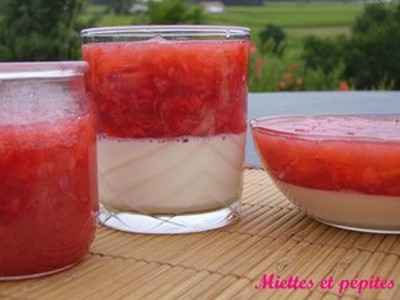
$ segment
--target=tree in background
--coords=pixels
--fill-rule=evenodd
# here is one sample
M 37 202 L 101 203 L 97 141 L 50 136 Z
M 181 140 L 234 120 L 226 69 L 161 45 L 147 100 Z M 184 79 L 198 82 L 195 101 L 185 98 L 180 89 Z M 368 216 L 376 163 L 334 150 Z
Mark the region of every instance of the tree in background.
M 345 77 L 351 78 L 354 86 L 359 89 L 378 89 L 382 88 L 389 89 L 400 89 L 400 4 L 394 7 L 389 5 L 377 4 L 368 5 L 362 15 L 358 17 L 352 29 L 352 36 L 346 46 L 346 50 L 344 53 L 344 62 L 346 67 L 344 73 Z
M 306 69 L 319 70 L 325 75 L 333 73 L 336 69 L 342 62 L 343 48 L 343 41 L 345 41 L 345 37 L 337 38 L 328 38 L 322 39 L 318 37 L 314 36 L 309 36 L 305 38 L 303 54 L 305 67 Z
M 268 24 L 259 34 L 260 44 L 261 42 L 261 48 L 263 52 L 267 52 L 271 51 L 271 52 L 280 56 L 282 55 L 286 47 L 286 40 L 287 36 L 285 31 L 280 26 L 272 24 Z
M 6 1 L 10 1 L 8 0 L 2 0 L 4 1 L 0 1 L 0 16 L 4 14 L 4 10 L 7 3 Z
M 112 0 L 110 3 L 112 10 L 115 14 L 129 14 L 129 13 L 134 1 L 132 0 Z
M 306 70 L 317 71 L 322 71 L 323 75 L 335 74 L 341 78 L 351 83 L 352 87 L 359 89 L 400 89 L 400 4 L 394 5 L 387 5 L 380 3 L 367 5 L 364 11 L 356 20 L 353 26 L 350 37 L 339 37 L 335 39 L 326 38 L 310 37 L 305 40 L 303 54 Z
M 184 23 L 195 24 L 200 24 L 204 22 L 205 16 L 203 11 L 201 7 L 197 5 L 192 5 L 188 4 L 185 0 L 164 0 L 162 1 L 152 1 L 150 2 L 148 15 L 150 24 L 180 24 Z
M 0 61 L 5 61 L 9 60 L 18 61 L 56 60 L 73 59 L 79 58 L 80 54 L 79 34 L 80 24 L 78 18 L 84 7 L 85 0 L 7 0 L 4 5 L 2 13 L 3 17 L 0 21 Z

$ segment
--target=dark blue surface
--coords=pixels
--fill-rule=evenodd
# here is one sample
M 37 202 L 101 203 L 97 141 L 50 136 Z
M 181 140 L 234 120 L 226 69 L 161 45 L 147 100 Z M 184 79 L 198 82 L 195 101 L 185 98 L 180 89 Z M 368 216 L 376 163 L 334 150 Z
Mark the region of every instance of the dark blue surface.
M 293 92 L 289 93 L 255 93 L 249 94 L 248 105 L 248 118 L 252 119 L 264 116 L 302 114 L 310 115 L 315 114 L 337 114 L 360 113 L 400 113 L 400 92 Z M 246 148 L 246 162 L 251 165 L 260 166 L 260 162 L 255 150 L 252 138 L 249 133 Z

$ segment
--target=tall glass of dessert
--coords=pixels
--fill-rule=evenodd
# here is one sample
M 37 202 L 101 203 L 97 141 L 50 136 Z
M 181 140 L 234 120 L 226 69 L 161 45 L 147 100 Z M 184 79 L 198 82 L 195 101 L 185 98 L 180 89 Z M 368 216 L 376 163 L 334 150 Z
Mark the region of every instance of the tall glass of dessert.
M 100 221 L 106 226 L 129 232 L 169 234 L 197 232 L 221 227 L 236 221 L 239 216 L 239 200 L 241 196 L 246 128 L 249 30 L 241 27 L 207 26 L 130 26 L 126 27 L 92 28 L 82 31 L 83 57 L 91 65 L 87 78 L 87 86 L 96 105 L 98 117 L 99 185 L 101 206 Z

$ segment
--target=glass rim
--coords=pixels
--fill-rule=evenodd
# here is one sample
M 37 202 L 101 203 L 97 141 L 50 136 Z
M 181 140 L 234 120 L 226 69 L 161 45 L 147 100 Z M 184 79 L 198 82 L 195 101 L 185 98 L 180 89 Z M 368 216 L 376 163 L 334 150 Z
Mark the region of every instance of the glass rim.
M 48 79 L 67 78 L 79 76 L 83 76 L 88 68 L 87 62 L 83 61 L 58 61 L 56 62 L 14 62 L 0 63 L 0 80 L 7 80 L 30 79 Z
M 310 140 L 310 139 L 322 141 L 341 141 L 364 142 L 379 142 L 386 143 L 391 142 L 396 143 L 400 142 L 400 137 L 384 137 L 362 136 L 349 136 L 337 134 L 325 134 L 303 133 L 294 133 L 283 130 L 269 128 L 268 126 L 261 126 L 259 122 L 268 121 L 272 121 L 282 119 L 313 117 L 324 117 L 328 116 L 337 117 L 358 117 L 373 118 L 392 117 L 400 120 L 400 114 L 392 113 L 342 113 L 344 114 L 336 113 L 331 114 L 329 113 L 321 113 L 319 114 L 294 114 L 265 116 L 256 118 L 249 120 L 249 124 L 252 131 L 257 131 L 261 133 L 277 136 L 292 137 L 290 138 Z
M 246 27 L 234 26 L 204 25 L 132 25 L 134 26 L 97 27 L 85 29 L 81 31 L 80 35 L 84 42 L 88 42 L 87 39 L 94 38 L 108 38 L 119 37 L 145 39 L 150 39 L 156 37 L 179 39 L 202 38 L 206 40 L 211 40 L 216 38 L 223 39 L 250 39 L 250 29 Z

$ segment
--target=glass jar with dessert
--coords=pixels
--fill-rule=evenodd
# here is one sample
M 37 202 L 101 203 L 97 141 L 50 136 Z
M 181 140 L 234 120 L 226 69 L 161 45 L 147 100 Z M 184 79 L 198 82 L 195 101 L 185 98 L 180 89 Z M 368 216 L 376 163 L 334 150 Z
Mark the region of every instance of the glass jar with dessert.
M 69 268 L 80 261 L 85 256 L 94 237 L 97 206 L 96 147 L 96 131 L 94 126 L 93 107 L 89 102 L 85 91 L 83 75 L 87 68 L 86 62 L 57 62 L 52 63 L 0 63 L 0 234 L 1 240 L 0 263 L 0 280 L 22 279 L 47 275 Z

